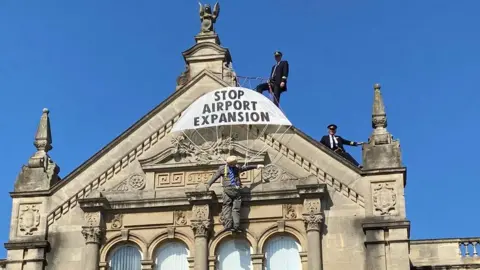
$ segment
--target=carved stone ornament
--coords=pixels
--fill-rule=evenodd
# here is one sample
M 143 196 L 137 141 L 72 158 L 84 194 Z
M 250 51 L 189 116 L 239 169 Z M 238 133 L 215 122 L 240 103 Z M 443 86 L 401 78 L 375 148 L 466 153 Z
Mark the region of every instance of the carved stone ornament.
M 321 210 L 320 207 L 320 199 L 306 199 L 304 202 L 304 209 L 306 214 L 320 214 Z
M 271 182 L 276 180 L 280 177 L 281 173 L 282 173 L 280 168 L 277 166 L 273 164 L 268 164 L 270 165 L 265 166 L 262 171 L 262 179 L 267 182 Z
M 208 220 L 205 220 L 201 221 L 192 221 L 191 226 L 194 233 L 195 237 L 208 237 L 209 230 L 211 225 L 211 222 Z
M 296 219 L 297 217 L 297 215 L 295 210 L 293 206 L 294 205 L 289 204 L 285 204 L 287 205 L 283 205 L 284 213 L 284 218 L 287 219 Z
M 38 227 L 40 223 L 40 215 L 39 210 L 35 204 L 30 204 L 32 205 L 22 205 L 20 206 L 19 221 L 19 229 L 21 233 L 27 236 L 33 235 L 37 230 L 38 232 Z
M 86 244 L 93 243 L 98 244 L 100 243 L 103 231 L 102 230 L 100 227 L 83 227 L 82 232 L 83 235 L 86 241 Z
M 196 131 L 189 135 L 182 135 L 172 138 L 171 142 L 173 146 L 172 153 L 176 161 L 187 160 L 185 161 L 195 163 L 198 165 L 205 165 L 215 161 L 223 161 L 233 148 L 233 142 L 237 136 L 236 134 L 229 136 L 223 136 L 223 128 L 219 128 L 218 131 L 213 129 L 205 129 L 201 131 Z
M 230 62 L 225 62 L 223 68 L 223 80 L 232 86 L 236 86 L 237 84 L 237 76 L 232 66 L 232 63 Z
M 145 188 L 146 182 L 145 176 L 141 174 L 133 174 L 119 184 L 112 188 L 113 191 L 120 191 L 124 192 L 129 191 L 135 191 L 142 190 Z
M 220 12 L 220 6 L 218 2 L 214 5 L 213 12 L 212 11 L 211 6 L 208 4 L 203 5 L 199 2 L 200 8 L 199 12 L 201 23 L 201 32 L 202 34 L 214 32 L 214 24 L 215 24 Z
M 262 171 L 262 177 L 263 181 L 267 182 L 282 181 L 291 180 L 296 178 L 283 170 L 283 169 L 276 165 L 272 164 L 269 164 L 263 168 Z
M 90 213 L 85 213 L 84 217 L 86 222 L 87 226 L 99 226 L 100 224 L 101 213 L 99 212 L 91 212 L 93 213 L 88 212 Z
M 320 231 L 322 222 L 323 222 L 323 216 L 320 214 L 305 214 L 304 213 L 303 218 L 306 228 L 307 233 L 309 231 L 315 230 L 316 231 Z
M 305 199 L 304 204 L 304 211 L 303 218 L 306 228 L 307 232 L 311 230 L 315 230 L 320 231 L 321 225 L 323 221 L 323 217 L 321 213 L 321 204 L 320 199 Z
M 174 213 L 175 225 L 183 226 L 187 224 L 187 222 L 186 215 L 184 211 L 175 211 Z
M 380 216 L 387 215 L 394 215 L 396 212 L 396 202 L 397 204 L 395 188 L 388 183 L 380 183 L 374 185 L 373 190 L 373 203 L 375 214 Z
M 209 206 L 207 205 L 195 205 L 192 210 L 193 212 L 193 216 L 192 220 L 208 220 L 209 218 Z
M 122 228 L 123 222 L 123 215 L 121 214 L 115 214 L 112 220 L 111 224 L 111 228 L 114 229 L 118 229 Z

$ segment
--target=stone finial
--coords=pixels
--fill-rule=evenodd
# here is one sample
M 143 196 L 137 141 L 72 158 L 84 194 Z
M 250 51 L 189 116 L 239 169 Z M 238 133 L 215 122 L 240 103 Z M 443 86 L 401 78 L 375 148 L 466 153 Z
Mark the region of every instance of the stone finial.
M 374 100 L 373 104 L 372 121 L 372 126 L 374 129 L 379 128 L 386 128 L 387 126 L 387 118 L 384 104 L 381 92 L 381 90 L 380 92 L 381 87 L 378 83 L 374 85 Z
M 387 130 L 387 116 L 383 99 L 381 92 L 381 87 L 378 83 L 374 85 L 374 97 L 372 115 L 372 125 L 373 131 L 369 139 L 368 144 L 363 145 L 363 168 L 366 170 L 373 169 L 402 167 L 401 158 L 400 145 L 398 140 L 394 140 L 392 135 Z
M 37 149 L 37 151 L 41 152 L 45 152 L 45 153 L 49 151 L 53 148 L 51 144 L 52 144 L 52 140 L 50 124 L 49 115 L 49 110 L 46 108 L 44 108 L 43 111 L 37 131 L 35 138 L 34 144 Z
M 34 144 L 37 150 L 34 155 L 30 157 L 27 165 L 22 167 L 22 170 L 16 179 L 14 191 L 16 192 L 35 191 L 48 190 L 53 185 L 60 180 L 58 174 L 60 170 L 59 166 L 49 157 L 48 153 L 52 148 L 52 140 L 49 116 L 49 110 L 44 108 L 35 137 Z

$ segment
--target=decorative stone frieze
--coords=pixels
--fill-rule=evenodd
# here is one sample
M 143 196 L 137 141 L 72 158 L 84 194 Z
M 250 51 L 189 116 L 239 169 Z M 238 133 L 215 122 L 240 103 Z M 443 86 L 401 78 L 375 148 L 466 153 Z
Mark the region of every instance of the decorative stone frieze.
M 177 136 L 172 138 L 171 142 L 173 146 L 172 153 L 177 160 L 186 160 L 197 164 L 198 165 L 204 165 L 209 164 L 214 161 L 219 161 L 224 160 L 224 156 L 229 154 L 230 151 L 234 148 L 232 143 L 236 137 L 236 133 L 230 136 L 223 136 L 218 137 L 218 131 L 222 135 L 222 131 L 206 129 L 192 134 L 188 138 L 184 135 Z
M 135 191 L 142 190 L 145 188 L 146 182 L 145 175 L 141 174 L 133 174 L 128 177 L 128 178 L 124 180 L 119 184 L 115 186 L 110 190 L 114 191 Z

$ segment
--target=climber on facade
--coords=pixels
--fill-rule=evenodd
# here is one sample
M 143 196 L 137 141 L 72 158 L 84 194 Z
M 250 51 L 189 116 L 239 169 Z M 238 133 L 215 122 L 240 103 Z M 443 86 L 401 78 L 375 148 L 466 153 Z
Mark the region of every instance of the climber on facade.
M 266 90 L 269 90 L 273 97 L 273 101 L 275 105 L 279 106 L 280 98 L 281 93 L 287 90 L 287 80 L 289 72 L 289 66 L 288 61 L 282 60 L 282 53 L 279 51 L 275 51 L 274 55 L 276 62 L 275 66 L 272 66 L 271 73 L 270 77 L 267 83 L 263 83 L 258 85 L 255 90 L 260 93 Z
M 323 136 L 320 141 L 323 144 L 333 151 L 346 159 L 352 163 L 356 166 L 361 168 L 362 167 L 349 153 L 344 150 L 344 145 L 354 146 L 358 146 L 363 144 L 363 142 L 356 142 L 347 140 L 341 137 L 336 135 L 337 126 L 335 124 L 331 124 L 327 127 L 328 129 L 328 135 Z
M 240 225 L 240 218 L 241 198 L 240 189 L 242 185 L 240 178 L 240 173 L 250 170 L 264 167 L 264 165 L 247 165 L 241 166 L 237 165 L 237 159 L 235 156 L 231 156 L 226 159 L 226 164 L 219 167 L 217 171 L 207 183 L 206 186 L 207 190 L 218 178 L 223 177 L 222 185 L 223 187 L 223 202 L 221 215 L 224 229 L 236 232 L 241 232 Z

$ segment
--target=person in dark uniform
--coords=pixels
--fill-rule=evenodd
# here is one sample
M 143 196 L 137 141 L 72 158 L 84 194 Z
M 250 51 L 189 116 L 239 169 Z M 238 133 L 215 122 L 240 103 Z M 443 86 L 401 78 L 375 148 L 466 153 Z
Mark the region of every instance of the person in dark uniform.
M 327 127 L 328 129 L 328 135 L 323 136 L 320 141 L 323 144 L 335 152 L 354 164 L 356 166 L 362 168 L 359 164 L 350 154 L 345 151 L 344 146 L 344 145 L 355 146 L 361 145 L 364 143 L 362 142 L 356 142 L 347 140 L 341 137 L 336 135 L 337 126 L 334 124 L 332 124 Z
M 237 158 L 234 156 L 229 156 L 226 161 L 226 164 L 219 167 L 217 171 L 207 183 L 206 185 L 207 191 L 218 178 L 223 177 L 222 185 L 223 187 L 223 203 L 221 213 L 224 229 L 236 232 L 241 232 L 240 227 L 240 219 L 241 197 L 240 190 L 241 186 L 240 175 L 242 172 L 258 168 L 263 168 L 265 165 L 257 165 L 241 166 L 237 165 Z
M 273 101 L 276 106 L 279 106 L 281 92 L 287 91 L 287 80 L 289 72 L 289 65 L 287 61 L 282 60 L 282 54 L 279 50 L 274 53 L 276 64 L 272 68 L 270 77 L 267 83 L 260 84 L 256 87 L 256 91 L 260 93 L 264 93 L 262 92 L 266 90 L 270 90 L 273 95 L 274 100 Z

